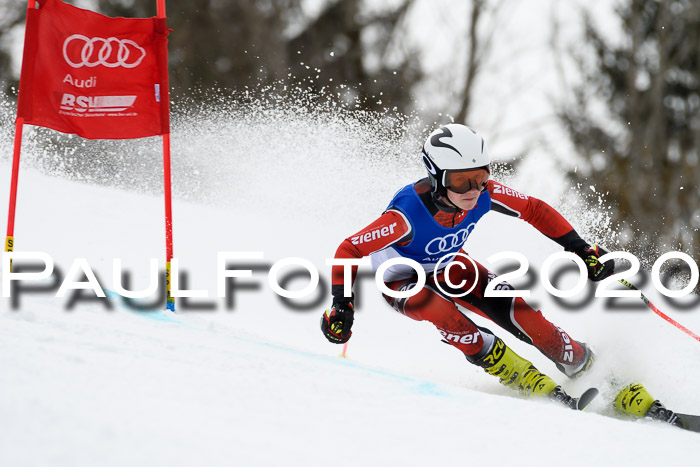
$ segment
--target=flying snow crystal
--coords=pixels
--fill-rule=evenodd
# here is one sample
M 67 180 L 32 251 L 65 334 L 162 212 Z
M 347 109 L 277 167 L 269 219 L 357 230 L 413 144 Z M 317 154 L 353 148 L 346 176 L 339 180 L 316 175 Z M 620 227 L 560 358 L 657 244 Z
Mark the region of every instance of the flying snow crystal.
M 400 114 L 395 107 L 376 112 L 354 109 L 360 104 L 355 97 L 348 101 L 335 96 L 332 85 L 315 94 L 304 83 L 280 84 L 256 90 L 206 92 L 174 103 L 172 111 L 172 186 L 175 199 L 227 207 L 243 206 L 265 210 L 279 208 L 279 193 L 284 193 L 286 209 L 280 214 L 292 216 L 297 212 L 318 210 L 318 199 L 328 206 L 338 205 L 364 219 L 369 211 L 382 210 L 397 188 L 426 176 L 417 154 L 425 137 L 433 129 L 452 117 L 442 113 L 427 124 L 414 115 Z M 23 163 L 46 174 L 103 186 L 109 186 L 156 195 L 162 192 L 162 153 L 158 137 L 135 140 L 86 140 L 35 127 L 25 129 Z M 589 234 L 593 240 L 612 237 L 608 211 L 580 209 L 581 203 L 599 204 L 599 199 L 587 200 L 580 188 L 573 187 L 556 206 L 581 234 Z M 5 128 L 14 128 L 14 103 L 4 99 L 0 104 L 0 120 Z M 492 178 L 507 183 L 513 181 L 514 173 L 508 165 L 494 162 Z M 0 150 L 8 163 L 13 143 L 11 131 L 0 132 Z M 348 193 L 372 193 L 377 205 L 347 202 Z M 558 192 L 541 196 L 551 202 L 559 197 Z M 552 177 L 565 176 L 557 171 Z

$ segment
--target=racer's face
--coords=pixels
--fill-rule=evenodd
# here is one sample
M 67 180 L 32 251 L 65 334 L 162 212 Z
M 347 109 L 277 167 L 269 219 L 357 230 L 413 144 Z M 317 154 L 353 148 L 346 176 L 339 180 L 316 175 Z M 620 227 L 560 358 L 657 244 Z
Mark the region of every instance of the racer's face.
M 447 188 L 447 195 L 450 202 L 454 205 L 460 209 L 466 211 L 470 210 L 474 208 L 480 195 L 482 191 L 479 189 L 475 188 L 461 194 L 453 191 Z

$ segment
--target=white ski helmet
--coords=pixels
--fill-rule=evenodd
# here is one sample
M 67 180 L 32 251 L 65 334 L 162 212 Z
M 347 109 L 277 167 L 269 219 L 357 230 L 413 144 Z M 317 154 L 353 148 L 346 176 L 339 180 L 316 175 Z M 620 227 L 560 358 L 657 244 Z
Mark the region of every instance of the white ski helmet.
M 422 149 L 422 160 L 427 170 L 434 194 L 440 197 L 446 197 L 445 179 L 448 172 L 457 171 L 470 171 L 484 169 L 490 174 L 490 157 L 484 139 L 469 127 L 459 124 L 448 124 L 437 129 L 429 135 Z

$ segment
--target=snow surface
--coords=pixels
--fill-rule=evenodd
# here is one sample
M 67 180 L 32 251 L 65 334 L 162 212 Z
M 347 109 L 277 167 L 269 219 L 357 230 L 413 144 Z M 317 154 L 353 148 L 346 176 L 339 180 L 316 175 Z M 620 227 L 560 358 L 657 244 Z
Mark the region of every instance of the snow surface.
M 176 121 L 173 144 L 175 253 L 189 278 L 188 288 L 216 292 L 216 254 L 220 251 L 264 251 L 263 270 L 240 282 L 259 287 L 235 291 L 235 308 L 227 310 L 221 298 L 193 299 L 196 303 L 212 303 L 214 311 L 131 312 L 114 299 L 111 312 L 98 302 L 79 302 L 72 311 L 54 293 L 22 295 L 18 311 L 4 298 L 0 312 L 0 466 L 404 465 L 464 464 L 565 465 L 696 465 L 700 435 L 652 422 L 630 422 L 612 418 L 613 374 L 619 384 L 640 381 L 669 407 L 681 412 L 700 413 L 700 345 L 643 308 L 624 312 L 606 311 L 600 298 L 576 312 L 554 302 L 540 286 L 532 286 L 532 298 L 552 321 L 593 346 L 599 357 L 591 374 L 579 381 L 567 381 L 541 353 L 500 330 L 501 338 L 576 395 L 593 384 L 603 392 L 586 413 L 576 413 L 544 401 L 526 401 L 466 361 L 459 352 L 442 343 L 431 324 L 411 321 L 388 308 L 370 278 L 363 281 L 348 359 L 337 358 L 340 347 L 327 343 L 317 327 L 321 312 L 329 303 L 327 288 L 297 302 L 312 304 L 302 311 L 287 308 L 268 286 L 265 267 L 286 257 L 302 257 L 314 262 L 327 286 L 325 259 L 332 257 L 339 242 L 379 215 L 395 190 L 423 174 L 416 156 L 421 135 L 412 129 L 375 131 L 381 119 L 376 116 L 263 112 L 200 115 L 195 126 Z M 105 288 L 112 289 L 112 258 L 121 258 L 134 276 L 133 288 L 146 287 L 148 258 L 155 257 L 163 264 L 163 204 L 156 181 L 159 168 L 126 182 L 127 190 L 48 175 L 34 129 L 27 129 L 15 234 L 16 251 L 47 251 L 65 274 L 74 258 L 86 258 Z M 534 270 L 559 247 L 519 220 L 491 213 L 481 222 L 466 246 L 479 261 L 507 249 L 527 254 Z M 528 185 L 547 201 L 571 214 L 570 219 L 578 230 L 602 236 L 611 228 L 601 219 L 594 226 L 576 198 L 550 199 L 547 186 L 508 176 L 508 182 L 526 192 Z M 648 286 L 646 294 L 669 314 L 699 333 L 698 307 L 678 312 Z M 159 153 L 157 138 L 114 145 L 128 155 Z M 0 192 L 9 192 L 10 162 L 3 161 Z M 289 289 L 301 289 L 307 282 L 303 276 L 288 283 Z M 87 141 L 79 151 L 94 155 L 95 146 Z M 0 145 L 6 154 L 12 146 L 6 137 Z

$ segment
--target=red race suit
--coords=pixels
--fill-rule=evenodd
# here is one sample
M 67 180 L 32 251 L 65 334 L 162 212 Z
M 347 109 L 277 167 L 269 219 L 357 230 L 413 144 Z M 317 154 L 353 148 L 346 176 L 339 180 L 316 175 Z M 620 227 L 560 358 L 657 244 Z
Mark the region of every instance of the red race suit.
M 488 319 L 527 343 L 532 344 L 554 362 L 570 365 L 578 363 L 583 357 L 584 349 L 563 330 L 547 320 L 539 310 L 534 310 L 521 297 L 484 297 L 486 285 L 496 276 L 474 260 L 479 273 L 476 284 L 469 294 L 457 298 L 450 296 L 465 292 L 451 285 L 465 283 L 466 290 L 474 284 L 474 267 L 468 259 L 458 256 L 436 274 L 428 274 L 427 282 L 420 292 L 408 298 L 398 299 L 384 295 L 387 302 L 399 312 L 415 320 L 433 322 L 446 342 L 456 347 L 468 356 L 477 355 L 493 338 L 493 333 L 487 329 L 476 325 L 460 308 L 468 310 Z M 587 245 L 562 215 L 543 201 L 520 193 L 496 181 L 489 180 L 486 189 L 490 198 L 490 210 L 522 219 L 569 251 L 579 251 Z M 359 259 L 395 247 L 409 244 L 421 225 L 412 225 L 402 211 L 390 206 L 379 218 L 341 243 L 335 255 L 335 259 Z M 445 212 L 434 200 L 430 183 L 427 178 L 413 184 L 413 189 L 435 221 L 443 227 L 454 227 L 469 215 L 469 211 Z M 332 292 L 335 300 L 342 300 L 344 288 L 344 266 L 334 266 L 332 272 Z M 391 290 L 404 291 L 416 286 L 416 274 L 401 278 L 392 277 L 385 283 Z M 512 288 L 508 283 L 502 282 L 497 289 Z M 355 280 L 358 267 L 353 267 L 351 281 Z M 444 273 L 449 267 L 450 283 L 445 280 Z

